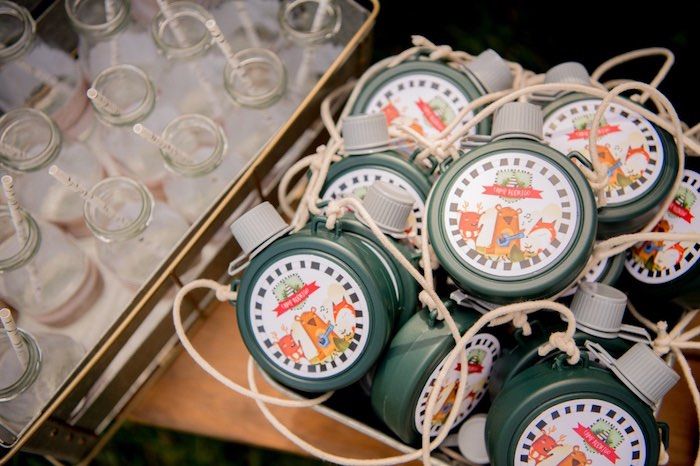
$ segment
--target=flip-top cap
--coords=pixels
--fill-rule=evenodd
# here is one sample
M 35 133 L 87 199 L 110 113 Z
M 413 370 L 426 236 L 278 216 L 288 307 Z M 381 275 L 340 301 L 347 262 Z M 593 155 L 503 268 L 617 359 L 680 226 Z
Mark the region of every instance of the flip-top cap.
M 679 375 L 672 369 L 647 345 L 643 343 L 637 343 L 615 361 L 611 369 L 618 377 L 644 401 L 654 408 L 660 403 L 664 396 L 679 380 Z
M 260 247 L 268 244 L 283 235 L 289 231 L 289 226 L 269 202 L 263 202 L 248 211 L 231 224 L 230 229 L 234 237 L 246 255 L 250 254 Z
M 463 423 L 458 432 L 458 445 L 460 452 L 470 464 L 479 465 L 484 465 L 489 464 L 489 459 L 487 451 L 485 436 L 486 414 L 478 414 L 472 416 Z
M 382 112 L 378 113 L 348 116 L 344 117 L 342 121 L 342 133 L 344 144 L 345 153 L 360 153 L 369 152 L 388 145 L 390 140 L 386 118 Z
M 394 185 L 380 181 L 376 181 L 369 187 L 363 200 L 363 204 L 370 216 L 385 233 L 402 233 L 406 228 L 409 216 L 413 209 L 414 200 L 407 191 Z
M 537 106 L 529 103 L 521 102 L 511 102 L 504 105 L 495 115 L 492 132 L 492 139 L 496 139 L 504 137 L 519 137 L 540 140 L 542 139 L 543 117 L 542 110 Z
M 607 338 L 616 338 L 620 331 L 627 303 L 627 296 L 617 289 L 605 284 L 593 282 L 581 282 L 571 304 L 571 309 L 575 316 L 577 326 L 583 331 L 592 335 Z
M 590 76 L 587 70 L 581 63 L 575 62 L 566 62 L 555 66 L 548 70 L 545 74 L 544 84 L 559 83 L 568 83 L 590 85 L 591 83 Z
M 491 49 L 487 49 L 480 54 L 465 66 L 479 81 L 489 93 L 501 91 L 512 87 L 513 77 L 509 67 L 505 60 L 502 59 L 498 53 Z

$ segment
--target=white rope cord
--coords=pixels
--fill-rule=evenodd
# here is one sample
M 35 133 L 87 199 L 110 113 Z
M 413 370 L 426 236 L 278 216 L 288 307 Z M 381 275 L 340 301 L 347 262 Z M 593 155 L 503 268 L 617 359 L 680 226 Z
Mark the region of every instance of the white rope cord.
M 692 397 L 698 424 L 700 427 L 700 394 L 691 369 L 682 350 L 700 350 L 700 342 L 689 341 L 700 336 L 700 325 L 688 331 L 684 331 L 700 311 L 696 309 L 686 313 L 669 333 L 667 321 L 660 321 L 655 324 L 640 314 L 632 303 L 628 302 L 628 308 L 631 314 L 641 323 L 657 335 L 652 344 L 654 351 L 661 357 L 671 352 L 674 354 Z M 693 466 L 700 466 L 700 449 L 698 449 Z M 697 435 L 700 444 L 700 429 Z
M 329 392 L 312 399 L 296 400 L 275 397 L 257 393 L 233 381 L 214 368 L 193 346 L 187 335 L 182 322 L 181 308 L 184 297 L 192 290 L 202 288 L 209 289 L 215 292 L 218 301 L 234 301 L 237 297 L 237 293 L 229 289 L 229 287 L 208 279 L 197 279 L 183 286 L 175 296 L 173 308 L 173 319 L 176 332 L 183 346 L 192 359 L 208 374 L 226 387 L 239 394 L 256 400 L 279 406 L 300 408 L 313 406 L 324 402 L 332 396 L 333 392 Z
M 607 72 L 616 67 L 624 63 L 641 58 L 656 56 L 661 56 L 665 58 L 664 62 L 655 76 L 649 84 L 652 88 L 657 88 L 666 76 L 674 63 L 674 55 L 669 49 L 657 47 L 652 48 L 647 48 L 636 50 L 621 54 L 604 62 L 595 69 L 591 75 L 591 79 L 596 82 L 600 82 L 600 78 Z M 650 93 L 645 91 L 637 98 L 632 99 L 642 104 L 649 98 Z

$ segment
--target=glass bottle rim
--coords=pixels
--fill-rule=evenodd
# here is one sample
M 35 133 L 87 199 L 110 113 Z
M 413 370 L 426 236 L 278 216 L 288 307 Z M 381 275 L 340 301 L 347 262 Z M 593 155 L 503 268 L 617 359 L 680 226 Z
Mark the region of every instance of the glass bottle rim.
M 28 238 L 19 250 L 13 254 L 7 257 L 0 257 L 0 273 L 17 269 L 28 263 L 36 254 L 39 248 L 41 241 L 41 232 L 35 219 L 30 214 L 20 208 L 20 213 L 23 217 L 27 228 Z M 11 215 L 8 206 L 0 206 L 0 218 L 5 218 L 8 223 L 12 224 Z
M 231 61 L 227 61 L 224 71 L 224 86 L 235 103 L 244 107 L 253 108 L 263 108 L 268 107 L 277 102 L 283 95 L 286 89 L 287 80 L 287 76 L 285 67 L 279 56 L 270 50 L 262 48 L 248 48 L 240 51 L 235 54 L 232 61 L 237 64 L 235 69 Z M 276 85 L 272 86 L 267 92 L 256 95 L 242 92 L 245 86 L 236 86 L 237 69 L 238 70 L 257 63 L 264 63 L 268 65 L 277 73 L 278 77 Z
M 130 0 L 107 0 L 116 2 L 118 7 L 115 15 L 111 20 L 105 19 L 104 22 L 93 24 L 86 22 L 80 18 L 77 10 L 81 1 L 90 1 L 88 0 L 65 0 L 65 11 L 71 23 L 78 33 L 97 38 L 105 38 L 119 31 L 128 24 L 130 12 Z
M 291 0 L 281 4 L 278 13 L 278 21 L 282 30 L 292 41 L 305 45 L 322 42 L 336 35 L 339 31 L 342 23 L 341 16 L 341 10 L 337 2 L 330 0 L 327 4 L 328 11 L 327 15 L 330 14 L 332 21 L 329 21 L 316 31 L 295 28 L 291 19 L 292 13 L 295 9 L 308 4 L 317 4 L 317 8 L 321 4 L 320 0 Z
M 46 146 L 37 153 L 28 157 L 13 157 L 12 155 L 0 152 L 0 165 L 4 165 L 12 170 L 20 172 L 25 172 L 36 171 L 45 167 L 52 162 L 53 162 L 60 152 L 62 147 L 62 135 L 58 127 L 52 119 L 42 111 L 36 109 L 23 107 L 11 110 L 0 117 L 0 141 L 4 141 L 11 132 L 17 129 L 16 127 L 19 123 L 23 123 L 27 120 L 35 120 L 37 124 L 45 126 L 48 130 L 49 134 L 49 138 Z
M 140 68 L 136 66 L 128 64 L 118 64 L 105 69 L 96 76 L 92 83 L 91 87 L 99 92 L 103 93 L 102 85 L 110 79 L 114 75 L 121 73 L 129 75 L 142 83 L 144 91 L 143 97 L 133 110 L 126 112 L 112 113 L 96 105 L 94 101 L 90 100 L 93 109 L 100 120 L 110 125 L 120 126 L 131 125 L 144 120 L 153 111 L 156 101 L 156 90 L 154 85 L 147 73 Z M 106 97 L 111 98 L 107 94 Z
M 161 150 L 161 154 L 166 162 L 166 166 L 177 174 L 189 177 L 203 176 L 215 170 L 222 162 L 228 148 L 228 144 L 222 127 L 206 116 L 199 114 L 186 114 L 178 117 L 169 122 L 163 132 L 163 138 L 172 143 L 176 133 L 183 130 L 182 125 L 190 125 L 210 132 L 214 137 L 216 142 L 211 152 L 210 156 L 200 162 L 194 162 L 182 161 L 171 158 L 167 153 Z
M 9 46 L 0 47 L 0 63 L 6 63 L 20 57 L 28 51 L 33 45 L 36 34 L 36 23 L 30 13 L 27 9 L 13 2 L 0 0 L 0 16 L 12 16 L 18 19 L 22 23 L 23 27 L 20 37 L 13 43 Z
M 0 387 L 0 402 L 5 402 L 10 401 L 18 396 L 30 387 L 37 379 L 41 369 L 42 359 L 41 351 L 35 338 L 30 334 L 19 328 L 16 329 L 25 342 L 27 346 L 29 358 L 29 362 L 26 369 L 18 379 L 9 385 L 4 387 Z M 6 335 L 5 329 L 0 329 L 0 337 Z
M 85 202 L 83 211 L 85 222 L 92 233 L 100 240 L 107 243 L 123 241 L 135 238 L 143 232 L 150 224 L 153 218 L 154 198 L 147 188 L 139 182 L 131 178 L 120 176 L 116 176 L 103 179 L 94 185 L 88 192 L 88 197 L 94 197 L 101 198 L 101 194 L 118 188 L 127 189 L 137 194 L 141 204 L 138 214 L 128 224 L 114 228 L 107 228 L 100 226 L 95 215 L 97 211 L 89 202 Z
M 202 55 L 207 52 L 213 43 L 213 39 L 205 26 L 206 21 L 214 17 L 204 8 L 196 3 L 188 1 L 178 1 L 167 4 L 168 12 L 167 16 L 163 10 L 159 10 L 151 22 L 151 34 L 155 43 L 161 52 L 169 59 L 174 59 L 178 60 L 192 58 Z M 165 38 L 166 28 L 172 28 L 171 23 L 180 18 L 190 18 L 200 22 L 202 26 L 202 35 L 193 43 L 184 45 L 175 43 L 169 43 Z M 178 41 L 177 35 L 175 38 Z

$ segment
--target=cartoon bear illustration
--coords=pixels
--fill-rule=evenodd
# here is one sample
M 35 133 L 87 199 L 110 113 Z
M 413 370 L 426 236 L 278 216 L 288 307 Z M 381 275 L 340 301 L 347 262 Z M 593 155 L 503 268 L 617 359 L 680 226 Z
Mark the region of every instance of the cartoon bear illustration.
M 560 462 L 559 462 L 557 466 L 583 466 L 592 464 L 592 460 L 587 458 L 583 451 L 581 451 L 579 445 L 574 445 L 571 453 Z
M 520 239 L 524 236 L 520 228 L 520 223 L 519 216 L 523 210 L 509 207 L 504 207 L 499 204 L 496 206 L 497 214 L 491 243 L 485 250 L 486 254 L 509 258 L 513 249 L 521 250 Z

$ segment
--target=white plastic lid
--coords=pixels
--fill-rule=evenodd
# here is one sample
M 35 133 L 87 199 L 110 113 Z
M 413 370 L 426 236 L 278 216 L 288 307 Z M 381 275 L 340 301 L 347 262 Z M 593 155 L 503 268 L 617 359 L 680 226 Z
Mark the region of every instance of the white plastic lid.
M 571 304 L 571 309 L 575 316 L 577 327 L 589 334 L 606 338 L 614 338 L 619 334 L 627 303 L 627 298 L 625 294 L 613 287 L 605 284 L 594 282 L 582 282 L 577 289 Z
M 264 202 L 249 210 L 231 224 L 230 228 L 231 232 L 245 254 L 249 255 L 262 246 L 265 246 L 289 231 L 290 227 L 279 214 L 275 208 L 268 202 Z
M 386 118 L 382 112 L 379 113 L 347 116 L 342 119 L 342 134 L 344 145 L 344 149 L 346 153 L 366 153 L 387 146 L 390 140 Z
M 590 85 L 591 83 L 590 76 L 586 68 L 581 63 L 575 62 L 566 62 L 555 66 L 548 70 L 545 74 L 544 84 L 559 83 L 566 83 Z
M 498 53 L 491 49 L 487 49 L 480 54 L 465 66 L 479 81 L 486 89 L 490 93 L 501 91 L 512 87 L 513 77 L 509 67 L 505 60 L 502 59 Z
M 489 464 L 489 459 L 487 451 L 485 436 L 485 429 L 487 416 L 484 414 L 476 414 L 467 419 L 461 426 L 458 432 L 458 447 L 461 453 L 468 462 L 475 465 L 484 465 Z
M 368 212 L 370 216 L 385 233 L 401 233 L 405 231 L 409 216 L 413 209 L 414 201 L 411 195 L 405 190 L 399 187 L 389 183 L 381 181 L 375 181 L 368 189 L 363 201 L 363 205 Z
M 521 137 L 538 140 L 542 140 L 543 117 L 542 110 L 537 106 L 530 103 L 522 102 L 508 102 L 495 114 L 492 131 L 492 139 L 496 139 L 504 137 Z
M 662 400 L 665 395 L 679 380 L 680 376 L 671 368 L 647 345 L 643 343 L 637 343 L 615 361 L 611 369 L 619 378 L 643 400 L 652 407 L 657 406 Z

